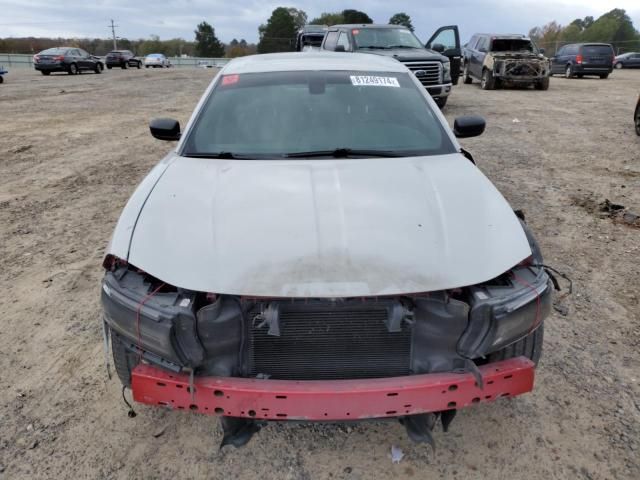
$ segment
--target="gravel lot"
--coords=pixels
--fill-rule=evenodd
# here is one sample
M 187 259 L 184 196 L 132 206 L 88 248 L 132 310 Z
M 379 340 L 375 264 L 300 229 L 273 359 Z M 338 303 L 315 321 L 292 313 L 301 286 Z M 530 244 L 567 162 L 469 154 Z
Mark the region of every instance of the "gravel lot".
M 151 138 L 146 124 L 153 116 L 172 116 L 184 124 L 215 71 L 195 69 L 142 70 L 44 77 L 31 70 L 12 70 L 0 87 L 0 256 L 3 266 L 0 283 L 0 478 L 232 478 L 295 479 L 448 478 L 471 479 L 640 478 L 640 230 L 600 211 L 599 203 L 607 199 L 640 214 L 640 138 L 633 132 L 632 113 L 640 88 L 640 71 L 615 71 L 609 80 L 552 78 L 550 91 L 521 90 L 481 91 L 477 83 L 457 86 L 446 109 L 447 118 L 473 113 L 485 116 L 488 126 L 485 135 L 462 143 L 515 208 L 523 209 L 549 263 L 568 273 L 575 282 L 574 296 L 559 299 L 546 328 L 545 350 L 533 394 L 460 412 L 447 435 L 436 429 L 437 451 L 410 442 L 398 422 L 377 422 L 339 426 L 270 424 L 243 449 L 217 450 L 222 435 L 215 418 L 137 406 L 138 417 L 130 420 L 120 395 L 119 381 L 106 379 L 101 337 L 99 290 L 101 257 L 122 207 L 136 185 L 171 146 Z M 390 446 L 397 445 L 406 453 L 400 464 L 391 464 Z

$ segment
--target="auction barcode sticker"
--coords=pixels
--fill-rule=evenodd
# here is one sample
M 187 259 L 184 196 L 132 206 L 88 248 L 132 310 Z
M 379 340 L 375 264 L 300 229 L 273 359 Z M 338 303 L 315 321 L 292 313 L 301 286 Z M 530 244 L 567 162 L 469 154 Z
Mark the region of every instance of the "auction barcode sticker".
M 395 87 L 399 88 L 400 86 L 398 81 L 396 77 L 365 76 L 350 76 L 351 81 L 352 85 L 359 86 L 376 86 Z

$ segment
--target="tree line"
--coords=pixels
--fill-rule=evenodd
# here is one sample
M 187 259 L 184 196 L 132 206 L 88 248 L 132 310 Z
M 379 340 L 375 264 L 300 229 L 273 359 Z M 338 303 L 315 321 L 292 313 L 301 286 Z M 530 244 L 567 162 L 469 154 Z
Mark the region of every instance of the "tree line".
M 307 24 L 324 25 L 349 24 L 371 24 L 374 20 L 365 12 L 348 8 L 339 12 L 325 12 L 309 21 L 305 11 L 295 8 L 279 7 L 274 9 L 269 19 L 258 27 L 259 43 L 252 44 L 243 39 L 234 39 L 225 44 L 217 38 L 214 27 L 206 21 L 199 23 L 194 32 L 195 40 L 189 41 L 179 38 L 164 40 L 153 34 L 149 39 L 118 39 L 118 48 L 130 50 L 141 56 L 151 53 L 162 53 L 168 56 L 227 57 L 231 58 L 258 53 L 294 51 L 298 30 Z M 640 34 L 635 28 L 630 18 L 623 9 L 614 9 L 596 19 L 590 16 L 579 18 L 565 26 L 553 21 L 530 30 L 529 35 L 541 46 L 546 48 L 549 54 L 555 53 L 556 48 L 567 43 L 582 42 L 601 42 L 612 43 L 618 52 L 635 50 L 640 52 Z M 105 55 L 113 48 L 112 39 L 97 39 L 39 38 L 0 38 L 0 53 L 25 53 L 32 54 L 45 49 L 61 45 L 76 46 L 97 55 Z M 391 16 L 387 23 L 401 25 L 414 30 L 410 16 L 402 11 Z
M 595 19 L 591 16 L 576 19 L 566 26 L 561 25 L 555 21 L 550 22 L 545 25 L 533 28 L 529 31 L 529 35 L 539 46 L 544 47 L 549 55 L 553 55 L 560 46 L 570 43 L 597 42 L 611 43 L 618 54 L 629 51 L 640 51 L 640 33 L 635 28 L 632 21 L 625 10 L 616 8 Z

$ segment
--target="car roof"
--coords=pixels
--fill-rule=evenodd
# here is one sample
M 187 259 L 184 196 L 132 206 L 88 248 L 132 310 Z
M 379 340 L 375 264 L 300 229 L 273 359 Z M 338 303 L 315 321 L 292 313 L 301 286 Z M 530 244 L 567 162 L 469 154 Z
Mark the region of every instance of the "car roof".
M 495 39 L 529 39 L 523 34 L 507 34 L 487 33 L 477 33 L 479 34 L 475 34 L 475 36 L 484 36 L 491 37 Z
M 363 29 L 375 28 L 396 29 L 409 29 L 403 25 L 389 24 L 336 24 L 338 25 L 333 25 L 328 28 L 331 29 L 350 29 L 354 28 Z
M 288 71 L 349 71 L 388 72 L 407 72 L 407 68 L 400 62 L 391 57 L 360 53 L 347 53 L 315 51 L 311 52 L 292 52 L 256 55 L 234 58 L 223 68 L 224 74 L 233 74 Z

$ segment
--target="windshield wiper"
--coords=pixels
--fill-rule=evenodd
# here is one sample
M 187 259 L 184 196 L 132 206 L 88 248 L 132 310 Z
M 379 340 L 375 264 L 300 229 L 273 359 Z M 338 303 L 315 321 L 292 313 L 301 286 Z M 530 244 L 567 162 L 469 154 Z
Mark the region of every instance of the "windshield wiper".
M 423 49 L 420 47 L 411 46 L 405 45 L 392 45 L 384 48 L 393 49 L 399 49 L 403 48 L 416 49 Z
M 251 155 L 237 154 L 230 152 L 223 151 L 221 152 L 217 152 L 199 153 L 201 152 L 193 153 L 189 153 L 182 155 L 186 157 L 197 158 L 225 159 L 253 159 L 257 157 L 255 155 Z
M 371 45 L 369 46 L 359 46 L 358 49 L 386 49 L 389 47 L 379 46 L 375 46 Z
M 404 155 L 399 152 L 384 150 L 370 150 L 362 149 L 340 148 L 332 150 L 313 151 L 305 152 L 299 152 L 289 153 L 284 155 L 285 158 L 309 158 L 322 157 L 343 158 L 363 156 L 368 157 L 401 157 Z

